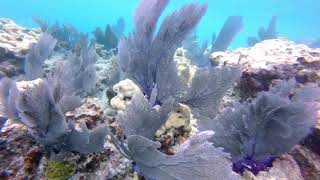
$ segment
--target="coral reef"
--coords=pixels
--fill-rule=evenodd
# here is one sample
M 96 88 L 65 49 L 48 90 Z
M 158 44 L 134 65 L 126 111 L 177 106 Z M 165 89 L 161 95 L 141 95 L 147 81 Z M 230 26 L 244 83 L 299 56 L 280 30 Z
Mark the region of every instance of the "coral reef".
M 28 52 L 29 52 L 30 44 L 36 44 L 40 36 L 40 32 L 35 29 L 28 29 L 20 26 L 16 24 L 16 23 L 9 19 L 0 18 L 0 78 L 5 77 L 12 77 L 20 75 L 24 72 L 24 61 Z
M 103 45 L 104 47 L 104 49 L 109 50 L 116 48 L 118 44 L 118 38 L 113 31 L 111 27 L 111 25 L 107 25 L 105 31 L 103 32 L 98 26 L 94 32 L 95 39 L 97 43 Z
M 292 41 L 277 39 L 273 40 L 267 40 L 257 44 L 250 48 L 240 48 L 236 50 L 223 53 L 224 52 L 217 52 L 210 55 L 210 59 L 216 63 L 225 64 L 240 64 L 242 67 L 242 77 L 239 86 L 241 98 L 246 99 L 255 96 L 258 91 L 267 91 L 274 80 L 283 80 L 293 78 L 298 82 L 303 84 L 308 83 L 319 83 L 319 71 L 320 67 L 319 61 L 320 53 L 320 49 L 312 49 L 305 45 L 301 44 L 296 44 Z
M 117 23 L 113 25 L 108 24 L 106 27 L 104 32 L 102 31 L 100 27 L 97 27 L 95 31 L 93 33 L 95 37 L 95 41 L 99 44 L 104 46 L 102 47 L 106 50 L 112 50 L 117 48 L 119 39 L 123 37 L 124 35 L 125 25 L 125 21 L 123 17 L 119 17 L 121 18 L 118 18 Z
M 33 19 L 39 26 L 42 32 L 45 33 L 49 34 L 57 40 L 57 44 L 56 49 L 65 50 L 75 50 L 84 42 L 82 41 L 88 37 L 84 34 L 78 31 L 76 28 L 69 24 L 65 24 L 61 25 L 57 22 L 52 25 L 51 25 L 47 22 L 42 20 L 38 17 L 33 17 Z
M 230 16 L 225 23 L 218 37 L 213 36 L 211 50 L 206 41 L 200 46 L 197 39 L 195 28 L 207 11 L 207 4 L 195 3 L 187 4 L 166 16 L 161 17 L 170 0 L 141 0 L 138 5 L 134 14 L 134 31 L 125 38 L 124 32 L 125 24 L 123 17 L 114 25 L 108 25 L 105 32 L 98 28 L 94 33 L 95 39 L 90 40 L 88 36 L 80 32 L 71 25 L 50 24 L 35 18 L 42 31 L 26 29 L 7 19 L 0 19 L 0 179 L 142 179 L 205 179 L 242 179 L 247 180 L 280 179 L 317 180 L 320 176 L 320 125 L 319 50 L 285 40 L 276 39 L 276 16 L 272 19 L 267 29 L 261 28 L 258 33 L 259 38 L 251 39 L 255 46 L 248 48 L 241 48 L 224 52 L 243 27 L 242 16 Z

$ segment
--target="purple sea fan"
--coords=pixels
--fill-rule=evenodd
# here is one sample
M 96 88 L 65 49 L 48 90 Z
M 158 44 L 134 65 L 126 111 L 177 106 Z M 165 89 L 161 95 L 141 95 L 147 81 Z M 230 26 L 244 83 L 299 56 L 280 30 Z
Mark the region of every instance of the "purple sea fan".
M 215 147 L 223 147 L 225 151 L 230 153 L 234 162 L 234 168 L 241 173 L 244 168 L 251 170 L 255 173 L 270 167 L 270 158 L 278 157 L 283 154 L 289 151 L 293 146 L 297 144 L 310 133 L 312 128 L 316 121 L 317 110 L 319 109 L 315 102 L 319 102 L 320 89 L 317 87 L 308 86 L 301 89 L 295 90 L 296 83 L 293 79 L 288 82 L 284 81 L 271 88 L 269 92 L 261 92 L 256 99 L 249 103 L 238 104 L 226 111 L 218 121 L 213 121 L 205 126 L 200 125 L 201 130 L 211 129 L 216 133 L 212 141 Z
M 104 126 L 100 126 L 92 130 L 88 130 L 85 124 L 81 122 L 80 126 L 81 130 L 76 129 L 74 124 L 72 122 L 67 122 L 63 111 L 71 110 L 79 106 L 78 100 L 76 97 L 64 96 L 60 88 L 59 82 L 52 79 L 48 80 L 37 79 L 33 81 L 28 81 L 16 82 L 7 78 L 3 78 L 0 82 L 0 108 L 1 114 L 8 118 L 13 119 L 27 127 L 29 132 L 37 142 L 48 147 L 68 151 L 76 151 L 80 153 L 89 153 L 98 152 L 103 150 L 104 140 L 107 133 L 107 128 Z
M 156 84 L 158 93 L 157 100 L 162 102 L 169 97 L 179 97 L 185 86 L 178 75 L 175 63 L 172 59 L 177 48 L 181 46 L 182 42 L 188 34 L 198 23 L 206 11 L 208 5 L 190 4 L 186 5 L 165 18 L 160 27 L 159 32 L 155 35 L 156 26 L 158 19 L 169 1 L 167 0 L 142 0 L 137 7 L 135 14 L 135 23 L 134 32 L 127 38 L 121 40 L 119 44 L 119 58 L 121 70 L 125 73 L 125 75 L 139 85 L 145 94 L 149 97 Z

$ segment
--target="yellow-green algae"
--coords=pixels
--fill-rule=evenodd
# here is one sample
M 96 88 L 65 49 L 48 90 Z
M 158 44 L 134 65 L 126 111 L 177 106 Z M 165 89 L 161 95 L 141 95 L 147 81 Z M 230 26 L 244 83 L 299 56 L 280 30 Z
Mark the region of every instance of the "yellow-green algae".
M 55 161 L 49 161 L 47 171 L 46 169 L 45 175 L 48 180 L 66 180 L 72 176 L 73 175 L 74 175 L 76 170 L 76 166 L 75 165 L 70 163 L 66 161 L 61 162 Z

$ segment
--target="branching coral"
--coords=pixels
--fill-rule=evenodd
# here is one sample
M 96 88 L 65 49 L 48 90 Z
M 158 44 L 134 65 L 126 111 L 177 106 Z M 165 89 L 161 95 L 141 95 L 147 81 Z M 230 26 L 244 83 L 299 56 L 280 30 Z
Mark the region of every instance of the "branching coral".
M 119 17 L 121 18 L 118 18 L 117 23 L 113 25 L 108 24 L 106 27 L 104 33 L 98 26 L 96 29 L 93 33 L 95 37 L 96 42 L 99 44 L 103 45 L 105 50 L 111 50 L 117 48 L 119 39 L 123 37 L 124 35 L 125 25 L 125 21 L 123 17 Z

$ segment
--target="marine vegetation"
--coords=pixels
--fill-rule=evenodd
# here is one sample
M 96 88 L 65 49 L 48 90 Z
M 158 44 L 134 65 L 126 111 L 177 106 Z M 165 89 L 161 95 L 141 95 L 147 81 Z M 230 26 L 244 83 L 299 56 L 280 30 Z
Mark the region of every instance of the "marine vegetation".
M 47 22 L 42 20 L 38 17 L 33 17 L 33 20 L 38 24 L 41 29 L 42 32 L 49 34 L 54 38 L 57 40 L 57 48 L 61 48 L 62 47 L 69 50 L 76 49 L 79 44 L 84 39 L 86 39 L 86 35 L 78 31 L 76 28 L 69 24 L 65 24 L 61 25 L 57 22 L 52 25 L 51 25 Z
M 40 38 L 40 39 L 37 44 L 32 45 L 32 46 L 27 56 L 25 64 L 25 79 L 28 80 L 33 80 L 38 78 L 42 78 L 44 75 L 43 69 L 44 61 L 50 56 L 56 45 L 57 41 L 58 40 L 54 39 L 50 34 L 44 33 Z
M 243 27 L 243 18 L 240 16 L 230 16 L 226 21 L 223 26 L 217 38 L 216 39 L 214 38 L 212 39 L 212 43 L 211 52 L 224 51 L 229 47 L 233 40 L 242 29 Z
M 53 72 L 50 72 L 49 76 L 53 76 L 55 79 L 59 79 L 65 94 L 81 94 L 85 93 L 90 94 L 94 90 L 96 83 L 96 73 L 95 64 L 97 60 L 97 55 L 95 49 L 95 43 L 91 43 L 90 46 L 85 38 L 79 49 L 78 55 L 76 52 L 69 52 L 67 59 L 63 62 L 59 63 Z M 45 74 L 43 69 L 44 67 L 44 61 L 47 60 L 52 53 L 56 45 L 57 40 L 47 33 L 43 33 L 38 43 L 33 45 L 27 56 L 25 66 L 25 74 L 23 78 L 25 80 L 34 80 L 38 78 L 43 78 L 49 74 Z
M 105 50 L 109 50 L 117 48 L 119 39 L 123 37 L 125 28 L 125 22 L 123 17 L 120 17 L 117 22 L 117 24 L 112 25 L 108 24 L 103 32 L 100 27 L 97 27 L 95 31 L 93 33 L 95 37 L 95 41 L 99 44 L 103 45 L 103 46 Z
M 118 43 L 118 39 L 114 32 L 113 31 L 110 25 L 107 25 L 105 31 L 103 32 L 98 26 L 94 32 L 95 39 L 97 43 L 103 45 L 104 49 L 109 50 L 116 48 Z
M 65 62 L 60 64 L 52 74 L 56 79 L 60 79 L 65 93 L 70 94 L 90 94 L 94 91 L 96 84 L 96 71 L 95 64 L 97 60 L 97 55 L 95 49 L 95 43 L 93 43 L 88 46 L 87 47 L 86 42 L 83 47 L 80 48 L 80 54 L 78 57 L 75 53 L 70 54 Z
M 243 18 L 240 16 L 230 16 L 225 22 L 217 38 L 215 32 L 212 36 L 211 42 L 211 46 L 209 49 L 208 45 L 208 41 L 203 42 L 201 45 L 197 41 L 197 36 L 195 31 L 190 34 L 183 42 L 182 47 L 186 49 L 187 51 L 187 56 L 192 62 L 200 67 L 205 67 L 209 65 L 210 63 L 209 59 L 209 55 L 214 52 L 221 51 L 226 51 L 231 44 L 234 39 L 237 35 L 242 30 L 243 26 Z
M 2 78 L 0 85 L 0 96 L 1 101 L 0 112 L 10 119 L 15 120 L 28 128 L 31 134 L 37 142 L 44 145 L 53 152 L 68 151 L 76 151 L 82 153 L 98 152 L 103 150 L 104 139 L 107 132 L 105 126 L 98 127 L 95 129 L 89 131 L 84 123 L 80 123 L 80 131 L 76 129 L 73 121 L 67 122 L 64 113 L 73 109 L 80 105 L 79 99 L 77 97 L 69 96 L 64 96 L 63 92 L 61 91 L 59 82 L 52 79 L 43 80 L 41 79 L 37 79 L 33 81 L 25 82 L 26 81 L 16 82 L 7 78 Z
M 135 33 L 124 39 L 120 40 L 119 47 L 119 60 L 120 68 L 126 77 L 134 81 L 141 89 L 152 105 L 162 105 L 167 99 L 174 98 L 176 102 L 186 104 L 195 109 L 193 114 L 212 116 L 215 109 L 217 109 L 216 103 L 220 102 L 224 92 L 232 86 L 234 81 L 239 77 L 239 69 L 231 67 L 224 67 L 204 69 L 198 69 L 189 85 L 178 75 L 175 61 L 172 58 L 177 48 L 181 46 L 183 40 L 192 30 L 197 24 L 206 11 L 206 5 L 190 4 L 183 7 L 179 10 L 166 17 L 161 25 L 159 32 L 154 36 L 157 21 L 162 11 L 169 1 L 160 2 L 158 1 L 146 2 L 142 0 L 135 14 Z M 143 6 L 148 6 L 152 7 L 150 11 L 151 16 L 143 16 L 150 13 Z
M 316 102 L 320 100 L 318 95 L 320 91 L 319 87 L 309 86 L 294 91 L 296 84 L 295 80 L 291 79 L 292 80 L 280 82 L 276 85 L 270 88 L 269 92 L 262 92 L 258 94 L 257 98 L 250 102 L 240 104 L 238 103 L 232 108 L 227 109 L 217 121 L 203 122 L 199 121 L 199 129 L 204 130 L 213 130 L 215 134 L 211 141 L 215 147 L 223 147 L 226 152 L 230 153 L 233 161 L 233 169 L 237 172 L 243 173 L 245 169 L 252 171 L 255 174 L 262 170 L 266 170 L 272 165 L 272 161 L 277 157 L 289 151 L 293 146 L 297 144 L 310 133 L 312 128 L 316 121 L 318 107 Z
M 273 84 L 268 91 L 259 92 L 255 98 L 241 102 L 233 99 L 231 105 L 225 105 L 224 99 L 241 78 L 241 66 L 226 64 L 213 66 L 203 63 L 198 66 L 190 65 L 193 71 L 190 77 L 179 72 L 178 64 L 174 57 L 176 50 L 196 37 L 194 30 L 207 11 L 207 4 L 190 3 L 164 17 L 163 22 L 158 21 L 171 0 L 140 0 L 134 15 L 134 31 L 127 36 L 123 36 L 124 21 L 121 17 L 115 26 L 108 25 L 105 32 L 98 28 L 94 33 L 96 42 L 102 44 L 106 50 L 118 47 L 117 63 L 120 68 L 120 77 L 127 83 L 131 83 L 130 96 L 124 93 L 120 86 L 114 86 L 114 93 L 109 88 L 106 92 L 112 107 L 113 97 L 124 101 L 121 111 L 117 111 L 110 121 L 117 122 L 117 127 L 108 126 L 110 122 L 102 121 L 92 126 L 67 115 L 67 114 L 84 104 L 83 99 L 94 95 L 97 83 L 96 63 L 98 58 L 96 43 L 85 38 L 66 26 L 53 25 L 52 27 L 36 18 L 43 32 L 38 43 L 32 46 L 27 56 L 24 75 L 16 79 L 2 78 L 0 82 L 0 115 L 25 126 L 34 141 L 44 147 L 49 165 L 44 173 L 47 179 L 68 179 L 76 173 L 78 166 L 66 160 L 66 156 L 71 153 L 81 155 L 103 152 L 110 147 L 116 148 L 122 158 L 130 160 L 133 170 L 141 177 L 148 180 L 169 180 L 182 179 L 186 180 L 203 179 L 240 179 L 247 170 L 256 175 L 261 171 L 268 171 L 275 160 L 298 144 L 309 134 L 316 121 L 320 100 L 320 86 L 306 85 L 302 87 L 293 79 L 288 78 Z M 189 118 L 194 118 L 196 130 L 193 132 L 180 128 L 188 137 L 169 154 L 161 149 L 162 145 L 156 133 L 167 123 L 172 112 L 182 111 L 182 106 L 189 110 Z M 229 16 L 218 36 L 212 40 L 212 46 L 209 51 L 206 43 L 193 56 L 197 59 L 206 52 L 225 51 L 242 28 L 243 21 L 241 16 Z M 60 61 L 46 74 L 43 69 L 44 63 L 50 56 L 59 42 L 67 42 L 64 59 Z M 274 16 L 267 30 L 261 28 L 257 41 L 276 37 L 276 20 Z M 0 121 L 6 121 L 1 117 Z
M 261 41 L 267 40 L 269 39 L 273 39 L 277 38 L 278 35 L 277 30 L 277 17 L 275 16 L 273 16 L 269 23 L 268 28 L 266 29 L 263 27 L 261 27 L 258 31 L 258 37 L 248 37 L 248 38 L 247 42 L 248 46 L 252 46 Z

